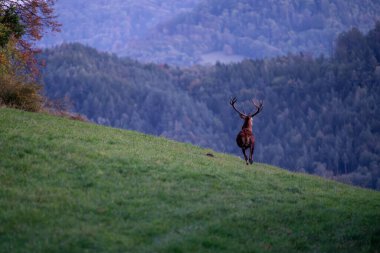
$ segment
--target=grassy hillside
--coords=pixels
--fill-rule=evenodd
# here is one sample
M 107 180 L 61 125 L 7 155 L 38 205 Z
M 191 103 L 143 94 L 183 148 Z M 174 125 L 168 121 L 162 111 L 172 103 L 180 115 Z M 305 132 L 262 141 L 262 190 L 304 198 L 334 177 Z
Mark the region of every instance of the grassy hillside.
M 262 164 L 255 164 L 249 167 L 239 158 L 147 135 L 39 114 L 29 113 L 0 108 L 0 252 L 373 252 L 380 247 L 380 193 L 337 183 L 302 174 L 296 174 Z M 213 152 L 213 157 L 206 155 Z

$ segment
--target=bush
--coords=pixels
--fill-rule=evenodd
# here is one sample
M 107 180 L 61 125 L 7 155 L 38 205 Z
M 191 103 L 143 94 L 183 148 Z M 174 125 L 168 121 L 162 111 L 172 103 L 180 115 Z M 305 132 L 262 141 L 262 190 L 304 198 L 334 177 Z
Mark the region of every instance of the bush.
M 43 100 L 40 91 L 42 87 L 36 83 L 36 75 L 29 70 L 27 64 L 23 55 L 17 51 L 14 41 L 10 40 L 5 47 L 0 47 L 0 105 L 4 105 L 8 107 L 11 107 L 28 111 L 38 111 L 42 108 Z
M 39 92 L 41 90 L 41 86 L 37 84 L 33 83 L 26 84 L 21 81 L 16 77 L 8 75 L 2 75 L 0 78 L 0 105 L 3 105 L 28 111 L 38 111 L 41 109 L 43 100 Z

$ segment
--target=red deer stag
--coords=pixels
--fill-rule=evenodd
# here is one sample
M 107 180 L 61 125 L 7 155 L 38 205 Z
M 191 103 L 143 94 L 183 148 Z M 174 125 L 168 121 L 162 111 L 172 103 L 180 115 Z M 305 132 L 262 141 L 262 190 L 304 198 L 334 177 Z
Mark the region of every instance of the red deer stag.
M 252 132 L 253 117 L 257 115 L 258 113 L 262 111 L 263 106 L 263 102 L 261 100 L 258 104 L 252 100 L 253 104 L 256 108 L 256 112 L 255 112 L 251 114 L 245 114 L 236 109 L 235 104 L 237 100 L 236 97 L 232 99 L 231 98 L 230 103 L 234 110 L 239 113 L 239 115 L 244 121 L 244 125 L 243 123 L 242 129 L 238 134 L 236 138 L 237 145 L 241 148 L 247 165 L 248 165 L 248 159 L 245 151 L 248 147 L 250 150 L 249 163 L 252 164 L 253 162 L 253 156 L 254 150 L 255 140 L 254 136 Z

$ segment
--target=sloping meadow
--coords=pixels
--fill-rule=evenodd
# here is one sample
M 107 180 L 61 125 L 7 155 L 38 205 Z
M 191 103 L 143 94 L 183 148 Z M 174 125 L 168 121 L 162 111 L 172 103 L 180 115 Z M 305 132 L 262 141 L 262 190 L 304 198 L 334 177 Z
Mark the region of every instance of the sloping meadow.
M 257 163 L 248 167 L 240 158 L 189 145 L 130 131 L 104 127 L 89 123 L 69 120 L 43 114 L 29 113 L 2 108 L 0 114 L 0 252 L 334 252 L 373 252 L 380 248 L 380 193 L 350 186 L 308 175 L 293 173 L 267 165 Z

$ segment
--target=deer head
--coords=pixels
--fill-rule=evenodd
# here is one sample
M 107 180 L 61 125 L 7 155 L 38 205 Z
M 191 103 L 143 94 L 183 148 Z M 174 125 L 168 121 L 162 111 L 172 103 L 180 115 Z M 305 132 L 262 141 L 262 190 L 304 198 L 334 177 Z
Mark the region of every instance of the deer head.
M 258 114 L 258 113 L 262 111 L 263 107 L 263 101 L 255 102 L 257 101 L 252 100 L 253 105 L 256 107 L 256 112 L 250 114 L 246 114 L 241 112 L 235 107 L 235 103 L 237 102 L 237 98 L 235 96 L 234 98 L 230 100 L 230 103 L 233 108 L 239 115 L 243 120 L 246 120 L 248 118 L 252 118 Z

